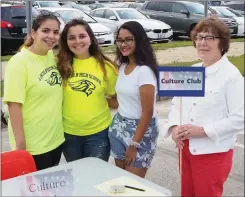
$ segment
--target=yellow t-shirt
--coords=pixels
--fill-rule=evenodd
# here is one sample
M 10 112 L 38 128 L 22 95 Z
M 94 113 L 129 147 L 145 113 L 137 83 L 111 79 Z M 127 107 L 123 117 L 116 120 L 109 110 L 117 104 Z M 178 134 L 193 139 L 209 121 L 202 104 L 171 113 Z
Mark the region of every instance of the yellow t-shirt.
M 32 155 L 36 155 L 48 152 L 55 149 L 64 142 L 64 132 L 62 120 L 62 110 L 63 90 L 62 79 L 57 69 L 55 58 L 53 52 L 51 51 L 45 56 L 36 55 L 24 47 L 22 50 L 10 59 L 6 68 L 4 84 L 4 102 L 16 102 L 22 104 L 22 108 L 24 131 L 26 142 L 26 148 Z M 11 147 L 15 150 L 15 140 L 10 120 L 9 119 L 8 129 Z
M 83 136 L 94 134 L 99 132 L 107 128 L 111 124 L 112 118 L 105 95 L 111 96 L 116 94 L 115 90 L 115 86 L 117 77 L 117 73 L 114 67 L 109 62 L 106 64 L 107 80 L 103 80 L 103 73 L 98 62 L 93 56 L 89 58 L 84 60 L 80 60 L 75 58 L 73 59 L 74 75 L 70 78 L 68 80 L 64 90 L 63 113 L 63 120 L 65 132 L 72 135 Z

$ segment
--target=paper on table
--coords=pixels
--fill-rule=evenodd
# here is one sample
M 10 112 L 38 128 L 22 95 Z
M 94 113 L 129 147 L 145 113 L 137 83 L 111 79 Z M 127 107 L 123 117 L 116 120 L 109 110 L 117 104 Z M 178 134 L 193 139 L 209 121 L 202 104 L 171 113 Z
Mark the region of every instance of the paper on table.
M 123 176 L 121 177 L 107 181 L 101 184 L 94 186 L 95 188 L 109 196 L 168 196 L 164 193 L 161 193 L 151 188 L 150 188 L 143 184 L 129 177 Z M 135 190 L 127 188 L 125 188 L 125 192 L 123 193 L 117 193 L 117 194 L 109 192 L 109 188 L 113 185 L 126 185 L 143 189 L 146 191 L 144 192 Z

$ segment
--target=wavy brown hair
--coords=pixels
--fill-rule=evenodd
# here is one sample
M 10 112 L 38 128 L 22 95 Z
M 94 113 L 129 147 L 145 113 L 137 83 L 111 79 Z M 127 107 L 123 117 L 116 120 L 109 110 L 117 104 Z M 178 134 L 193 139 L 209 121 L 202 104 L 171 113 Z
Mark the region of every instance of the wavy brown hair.
M 72 20 L 66 24 L 61 34 L 59 42 L 59 51 L 57 56 L 58 58 L 58 69 L 62 77 L 65 82 L 67 81 L 69 77 L 71 77 L 74 72 L 73 63 L 73 59 L 74 55 L 72 51 L 69 48 L 67 42 L 67 37 L 69 29 L 72 27 L 80 25 L 84 27 L 89 36 L 91 40 L 91 44 L 89 48 L 89 51 L 90 55 L 94 57 L 98 62 L 104 75 L 104 80 L 108 79 L 107 78 L 105 66 L 106 62 L 110 63 L 116 68 L 115 64 L 107 57 L 103 54 L 100 48 L 97 40 L 92 30 L 88 24 L 87 22 L 82 19 L 74 19 Z
M 200 21 L 195 27 L 191 33 L 191 38 L 193 42 L 194 47 L 196 47 L 195 38 L 198 33 L 203 32 L 208 32 L 212 33 L 220 39 L 219 48 L 221 52 L 222 56 L 229 51 L 231 34 L 229 29 L 227 25 L 217 17 L 209 17 Z

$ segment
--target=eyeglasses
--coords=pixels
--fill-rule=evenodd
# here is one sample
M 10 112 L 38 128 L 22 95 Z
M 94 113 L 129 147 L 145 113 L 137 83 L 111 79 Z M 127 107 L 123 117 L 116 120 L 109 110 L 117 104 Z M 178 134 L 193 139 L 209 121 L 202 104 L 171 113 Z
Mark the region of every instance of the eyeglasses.
M 118 45 L 122 45 L 123 43 L 128 46 L 129 45 L 131 45 L 134 41 L 134 39 L 132 38 L 128 38 L 124 40 L 122 39 L 116 39 L 116 44 Z
M 212 42 L 217 38 L 221 38 L 216 36 L 206 35 L 208 36 L 196 36 L 194 39 L 195 42 L 201 42 L 204 38 L 204 42 L 205 41 L 209 43 Z
M 56 12 L 52 12 L 47 10 L 42 10 L 38 13 L 44 16 L 51 16 L 60 17 L 60 14 Z

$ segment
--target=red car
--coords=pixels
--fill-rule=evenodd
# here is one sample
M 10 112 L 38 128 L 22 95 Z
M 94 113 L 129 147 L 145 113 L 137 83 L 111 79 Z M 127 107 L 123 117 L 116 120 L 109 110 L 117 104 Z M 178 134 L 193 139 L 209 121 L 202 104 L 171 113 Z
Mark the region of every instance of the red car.
M 26 6 L 23 4 L 13 4 L 15 5 L 3 3 L 1 5 L 1 55 L 6 54 L 6 52 L 15 51 L 19 49 L 19 47 L 23 44 L 24 38 L 25 38 L 27 34 L 26 13 Z M 37 13 L 33 7 L 32 16 L 36 16 L 38 14 Z

